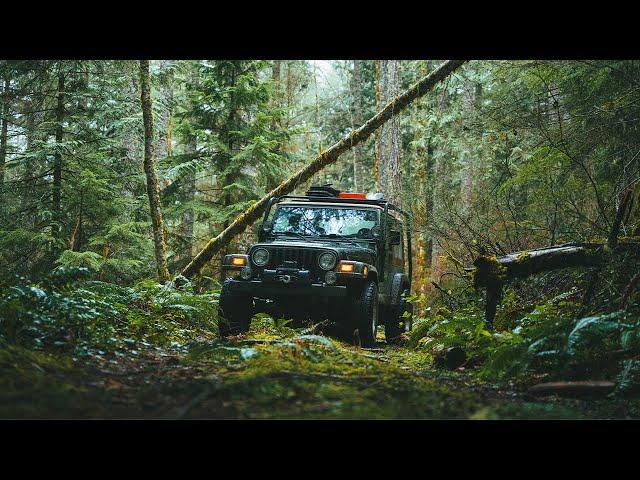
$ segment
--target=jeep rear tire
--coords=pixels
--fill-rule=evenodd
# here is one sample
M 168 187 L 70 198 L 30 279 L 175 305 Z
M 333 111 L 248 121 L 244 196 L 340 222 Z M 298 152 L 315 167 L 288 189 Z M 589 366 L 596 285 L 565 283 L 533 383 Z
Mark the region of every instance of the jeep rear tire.
M 410 317 L 404 318 L 403 315 L 405 311 L 412 311 L 411 305 L 403 298 L 408 294 L 408 290 L 405 289 L 395 305 L 389 305 L 385 310 L 385 339 L 388 344 L 398 345 L 402 339 L 402 333 L 410 329 L 411 321 Z
M 246 333 L 249 329 L 251 320 L 253 313 L 253 298 L 245 294 L 240 294 L 231 290 L 231 280 L 226 280 L 223 284 L 219 299 L 218 314 L 218 328 L 220 337 L 226 337 Z
M 379 308 L 378 301 L 378 288 L 376 283 L 372 281 L 366 281 L 354 303 L 354 311 L 355 327 L 358 331 L 358 335 L 354 339 L 357 344 L 359 339 L 360 346 L 367 348 L 375 347 Z

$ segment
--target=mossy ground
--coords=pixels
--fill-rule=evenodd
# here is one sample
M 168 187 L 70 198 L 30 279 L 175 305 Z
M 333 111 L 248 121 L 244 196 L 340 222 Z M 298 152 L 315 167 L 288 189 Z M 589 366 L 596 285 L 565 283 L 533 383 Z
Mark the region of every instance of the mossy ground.
M 437 370 L 424 353 L 404 347 L 388 347 L 381 341 L 378 349 L 361 349 L 324 336 L 304 335 L 304 331 L 274 325 L 273 321 L 263 318 L 257 320 L 248 335 L 224 341 L 209 335 L 175 350 L 132 345 L 137 355 L 112 353 L 75 361 L 69 355 L 41 353 L 15 346 L 0 347 L 0 418 L 219 418 L 292 419 L 449 419 L 555 418 L 630 418 L 640 414 L 632 404 L 610 401 L 535 400 L 517 391 L 480 382 L 472 372 Z

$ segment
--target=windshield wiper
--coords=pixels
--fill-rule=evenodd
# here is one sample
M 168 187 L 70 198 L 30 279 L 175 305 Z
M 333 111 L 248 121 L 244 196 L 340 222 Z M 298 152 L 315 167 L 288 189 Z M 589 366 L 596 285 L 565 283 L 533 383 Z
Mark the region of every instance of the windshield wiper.
M 320 237 L 325 238 L 338 238 L 346 241 L 353 245 L 363 249 L 367 249 L 364 247 L 352 240 L 348 237 L 347 236 L 335 233 L 330 233 L 332 234 L 328 234 L 320 235 Z
M 284 232 L 273 232 L 277 235 L 294 236 L 296 236 L 304 240 L 307 240 L 307 237 L 297 232 L 290 231 L 286 231 Z

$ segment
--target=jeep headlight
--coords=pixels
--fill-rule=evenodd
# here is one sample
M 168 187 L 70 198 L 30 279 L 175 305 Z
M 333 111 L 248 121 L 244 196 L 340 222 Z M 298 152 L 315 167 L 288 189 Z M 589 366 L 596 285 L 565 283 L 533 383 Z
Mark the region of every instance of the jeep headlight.
M 328 253 L 322 253 L 318 258 L 318 263 L 320 267 L 324 270 L 330 270 L 335 267 L 336 261 L 336 255 L 332 253 L 326 252 Z
M 252 254 L 252 260 L 254 264 L 260 267 L 264 266 L 268 263 L 269 257 L 269 251 L 263 248 L 257 248 Z

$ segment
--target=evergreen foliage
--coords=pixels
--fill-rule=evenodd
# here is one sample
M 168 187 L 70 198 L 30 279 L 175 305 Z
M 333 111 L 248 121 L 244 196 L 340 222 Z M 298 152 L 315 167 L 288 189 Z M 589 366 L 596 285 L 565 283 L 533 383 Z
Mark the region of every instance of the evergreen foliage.
M 600 270 L 577 268 L 540 274 L 507 285 L 497 312 L 494 332 L 484 325 L 484 298 L 474 289 L 469 267 L 475 258 L 569 242 L 606 242 L 625 191 L 635 199 L 621 221 L 619 236 L 637 240 L 640 235 L 640 88 L 640 62 L 631 60 L 519 61 L 471 61 L 405 110 L 399 119 L 401 134 L 400 164 L 403 206 L 413 215 L 414 275 L 413 282 L 414 328 L 405 345 L 388 354 L 404 358 L 418 372 L 431 368 L 448 349 L 461 348 L 467 356 L 462 372 L 472 371 L 479 382 L 513 382 L 522 387 L 545 380 L 611 379 L 617 382 L 614 398 L 631 398 L 639 394 L 640 290 L 638 286 L 638 252 L 631 249 L 606 250 L 607 262 Z M 125 357 L 142 348 L 186 352 L 189 363 L 212 352 L 226 355 L 239 365 L 253 358 L 252 346 L 229 347 L 209 344 L 215 336 L 219 259 L 213 259 L 193 282 L 179 277 L 163 286 L 155 282 L 156 263 L 143 165 L 144 133 L 137 62 L 126 60 L 57 60 L 0 60 L 0 365 L 10 365 L 13 357 L 49 365 L 48 353 L 76 359 L 114 355 Z M 232 60 L 151 61 L 155 161 L 171 274 L 178 274 L 206 242 L 290 174 L 376 113 L 380 84 L 374 61 Z M 282 356 L 268 346 L 253 360 L 263 374 L 278 354 L 291 369 L 302 363 L 317 374 L 336 374 L 316 358 L 348 362 L 344 352 L 297 344 L 299 333 L 285 319 L 257 318 L 257 339 L 296 344 Z M 368 192 L 381 189 L 373 137 L 318 174 L 315 183 Z M 400 91 L 407 88 L 439 65 L 439 61 L 400 61 Z M 246 232 L 227 248 L 243 252 L 254 234 Z M 249 374 L 234 381 L 240 390 L 256 386 Z M 351 403 L 358 405 L 357 395 L 345 389 Z

